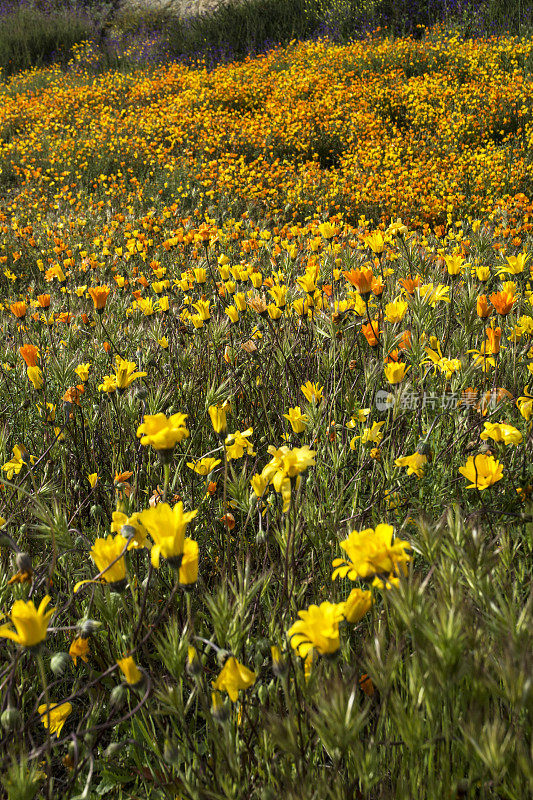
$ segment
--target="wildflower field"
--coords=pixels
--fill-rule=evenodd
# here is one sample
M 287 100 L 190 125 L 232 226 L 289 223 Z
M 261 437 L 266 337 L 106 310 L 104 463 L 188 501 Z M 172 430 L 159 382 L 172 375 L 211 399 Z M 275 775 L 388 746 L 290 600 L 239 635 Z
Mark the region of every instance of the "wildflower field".
M 398 798 L 520 800 L 533 796 L 532 574 L 533 258 L 533 38 L 504 35 L 469 40 L 435 27 L 417 39 L 371 35 L 348 44 L 298 40 L 255 57 L 218 65 L 166 63 L 100 71 L 92 44 L 76 45 L 67 68 L 50 66 L 11 75 L 0 83 L 0 716 L 2 798 L 30 798 L 380 800 Z

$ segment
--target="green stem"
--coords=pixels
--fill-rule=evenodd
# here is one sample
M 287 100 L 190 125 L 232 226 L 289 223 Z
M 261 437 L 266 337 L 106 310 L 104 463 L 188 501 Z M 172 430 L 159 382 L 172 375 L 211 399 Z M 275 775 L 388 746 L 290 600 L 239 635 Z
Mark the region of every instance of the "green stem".
M 46 746 L 47 767 L 46 778 L 46 797 L 50 798 L 51 757 L 50 713 L 50 698 L 43 657 L 41 652 L 36 652 L 36 659 L 41 680 L 46 707 L 46 711 L 45 714 L 47 739 Z

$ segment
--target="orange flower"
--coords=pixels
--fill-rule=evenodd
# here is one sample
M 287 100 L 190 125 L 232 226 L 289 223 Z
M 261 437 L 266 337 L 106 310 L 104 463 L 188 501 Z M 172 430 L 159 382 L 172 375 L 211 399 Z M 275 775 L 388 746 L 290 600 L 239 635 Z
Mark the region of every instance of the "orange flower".
M 26 315 L 27 307 L 26 303 L 21 301 L 22 302 L 16 302 L 10 305 L 10 309 L 14 316 L 21 319 Z
M 375 319 L 372 324 L 368 323 L 362 325 L 361 329 L 369 345 L 373 347 L 379 344 L 379 325 Z
M 398 345 L 399 350 L 406 350 L 411 348 L 411 331 L 407 328 L 402 334 L 402 336 Z
M 501 327 L 492 328 L 494 327 L 487 327 L 486 330 L 487 341 L 485 344 L 485 353 L 494 355 L 498 354 L 500 351 Z
M 41 294 L 36 297 L 41 308 L 49 308 L 51 299 L 49 294 Z
M 516 299 L 514 291 L 503 290 L 497 293 L 493 293 L 490 297 L 490 301 L 498 313 L 502 316 L 506 316 L 511 311 Z
M 121 473 L 115 472 L 114 483 L 115 485 L 119 483 L 123 483 L 129 479 L 133 475 L 133 471 L 126 471 Z
M 374 276 L 371 269 L 362 267 L 362 268 L 357 270 L 352 268 L 352 270 L 348 272 L 344 271 L 343 274 L 345 278 L 350 284 L 356 288 L 363 297 L 368 297 L 372 290 L 372 285 L 374 280 Z
M 373 683 L 370 677 L 366 673 L 361 675 L 359 679 L 359 683 L 360 687 L 364 693 L 368 696 L 373 696 L 375 691 Z
M 421 282 L 419 276 L 410 277 L 402 279 L 397 282 L 405 289 L 408 294 L 414 294 L 415 289 L 419 287 Z
M 484 319 L 488 317 L 493 312 L 489 305 L 486 295 L 483 295 L 477 297 L 477 314 L 480 318 Z
M 494 411 L 497 406 L 506 399 L 513 399 L 513 395 L 506 389 L 502 387 L 485 392 L 480 401 L 476 406 L 476 409 L 485 417 L 490 411 Z
M 235 526 L 235 519 L 232 513 L 227 513 L 221 517 L 220 520 L 223 524 L 228 530 L 232 530 Z
M 395 350 L 390 351 L 385 360 L 385 363 L 394 363 L 399 362 L 399 350 L 397 349 L 393 349 Z
M 381 276 L 377 277 L 379 278 L 375 278 L 372 282 L 372 291 L 376 297 L 377 296 L 381 295 L 384 289 L 384 285 Z
M 94 308 L 97 312 L 102 313 L 105 307 L 108 296 L 110 292 L 110 288 L 107 285 L 103 286 L 99 286 L 92 288 L 92 287 L 87 290 L 93 301 Z
M 72 403 L 81 406 L 80 399 L 80 395 L 85 391 L 84 386 L 81 384 L 74 387 L 69 387 L 63 396 L 62 400 L 66 403 Z
M 461 399 L 458 403 L 458 407 L 464 405 L 468 407 L 473 406 L 476 402 L 478 396 L 478 392 L 476 388 L 472 387 L 468 387 L 461 392 Z
M 19 348 L 19 351 L 28 368 L 36 366 L 37 360 L 39 356 L 38 348 L 31 344 L 27 344 Z

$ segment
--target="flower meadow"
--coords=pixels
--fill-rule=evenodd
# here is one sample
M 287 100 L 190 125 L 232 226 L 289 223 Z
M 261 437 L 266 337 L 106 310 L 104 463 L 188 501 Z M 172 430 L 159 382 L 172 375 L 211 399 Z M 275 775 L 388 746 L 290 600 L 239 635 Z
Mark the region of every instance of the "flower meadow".
M 76 46 L 67 69 L 51 66 L 14 75 L 0 84 L 0 715 L 2 792 L 10 800 L 45 798 L 299 799 L 474 798 L 521 800 L 533 793 L 531 572 L 533 543 L 531 436 L 533 409 L 533 39 L 505 36 L 467 40 L 435 27 L 419 39 L 372 36 L 342 46 L 327 40 L 300 42 L 210 69 L 204 64 L 153 64 L 118 70 L 94 70 L 97 54 L 90 43 Z

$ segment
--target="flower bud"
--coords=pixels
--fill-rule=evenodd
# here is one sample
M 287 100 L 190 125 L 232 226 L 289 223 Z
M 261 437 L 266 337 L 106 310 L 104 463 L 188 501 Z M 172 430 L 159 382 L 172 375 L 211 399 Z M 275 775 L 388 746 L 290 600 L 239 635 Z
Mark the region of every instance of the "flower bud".
M 32 564 L 31 557 L 27 553 L 23 552 L 19 552 L 16 557 L 16 566 L 18 571 L 22 573 L 32 573 Z
M 287 665 L 286 661 L 282 659 L 281 652 L 277 646 L 271 646 L 272 665 L 272 669 L 274 673 L 277 677 L 280 677 L 286 673 L 287 669 Z
M 126 742 L 111 742 L 108 746 L 104 752 L 104 756 L 107 758 L 111 758 L 122 750 Z
M 222 723 L 226 721 L 229 716 L 229 710 L 227 704 L 223 702 L 220 693 L 215 691 L 216 692 L 212 692 L 212 701 L 211 712 L 214 718 L 218 721 Z
M 200 675 L 202 670 L 202 666 L 196 650 L 193 646 L 188 646 L 188 656 L 186 664 L 186 668 L 187 674 L 193 677 Z
M 110 700 L 111 706 L 119 710 L 124 704 L 126 697 L 127 690 L 124 684 L 119 684 L 113 688 L 110 694 Z
M 78 630 L 79 628 L 79 634 L 81 638 L 87 638 L 97 630 L 101 626 L 100 622 L 90 619 L 85 619 L 79 623 Z
M 20 717 L 20 713 L 16 707 L 9 705 L 0 716 L 0 724 L 2 729 L 8 732 L 15 730 L 18 725 Z
M 177 744 L 174 740 L 169 739 L 165 739 L 164 744 L 163 757 L 167 764 L 171 765 L 178 766 L 180 762 L 180 753 L 179 748 Z
M 70 664 L 71 659 L 68 653 L 64 652 L 56 652 L 51 658 L 50 663 L 50 667 L 55 677 L 59 677 L 63 675 L 65 671 Z

